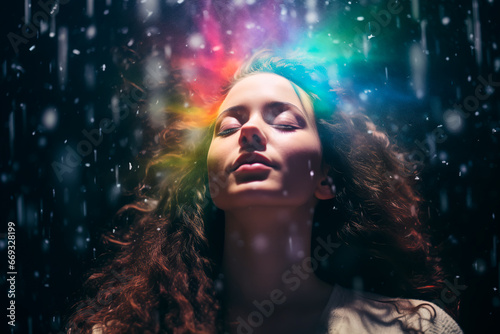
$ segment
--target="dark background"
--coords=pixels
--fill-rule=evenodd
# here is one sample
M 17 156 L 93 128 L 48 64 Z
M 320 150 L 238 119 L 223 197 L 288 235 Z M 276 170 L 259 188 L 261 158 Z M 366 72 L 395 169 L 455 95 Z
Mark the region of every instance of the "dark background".
M 113 214 L 133 198 L 125 194 L 134 187 L 144 168 L 143 158 L 149 119 L 131 103 L 131 91 L 123 90 L 124 78 L 140 80 L 145 73 L 142 61 L 152 53 L 164 55 L 166 42 L 171 43 L 173 55 L 196 58 L 196 52 L 185 51 L 186 42 L 196 29 L 205 3 L 190 1 L 158 1 L 159 6 L 151 16 L 143 15 L 140 1 L 109 0 L 91 2 L 63 1 L 53 15 L 54 36 L 50 37 L 51 25 L 35 27 L 33 35 L 15 49 L 9 39 L 9 32 L 21 36 L 26 4 L 20 1 L 3 4 L 2 21 L 1 85 L 2 89 L 0 174 L 2 214 L 0 248 L 2 252 L 2 308 L 7 314 L 7 222 L 16 223 L 16 327 L 5 326 L 10 333 L 57 333 L 63 331 L 65 315 L 76 300 L 86 273 L 104 249 L 100 235 L 114 229 Z M 424 205 L 435 244 L 441 245 L 443 258 L 450 283 L 457 277 L 459 288 L 446 295 L 445 304 L 456 302 L 455 295 L 460 296 L 460 312 L 457 320 L 466 333 L 498 332 L 500 311 L 498 245 L 499 165 L 500 67 L 498 1 L 402 1 L 403 10 L 376 34 L 369 57 L 358 54 L 339 72 L 345 86 L 355 91 L 358 104 L 403 147 L 426 166 L 420 174 L 419 189 L 427 201 Z M 235 9 L 220 1 L 213 1 L 213 8 L 224 31 L 236 23 L 242 10 L 250 17 L 262 17 L 262 12 L 278 17 L 283 8 L 298 13 L 292 21 L 295 28 L 302 26 L 314 32 L 343 29 L 352 32 L 344 37 L 353 39 L 354 27 L 365 31 L 365 22 L 372 18 L 370 12 L 387 8 L 386 1 L 339 1 L 317 2 L 319 21 L 311 27 L 305 23 L 307 8 L 301 1 L 252 1 Z M 53 168 L 54 162 L 67 163 L 68 147 L 74 150 L 86 138 L 82 131 L 95 132 L 103 118 L 114 119 L 113 131 L 105 133 L 89 154 L 59 177 Z M 491 83 L 483 100 L 476 99 L 486 93 L 476 88 L 482 84 L 480 77 Z M 293 39 L 292 34 L 282 27 L 276 38 Z M 479 103 L 460 113 L 456 104 Z M 35 1 L 30 1 L 32 15 L 42 10 Z M 414 80 L 419 74 L 423 77 L 421 86 Z M 143 69 L 135 73 L 131 64 Z M 421 52 L 411 53 L 416 44 Z M 363 22 L 356 19 L 363 15 L 368 19 Z M 68 62 L 59 69 L 64 56 Z M 86 3 L 94 3 L 92 12 Z M 422 97 L 415 94 L 420 86 Z M 418 65 L 424 66 L 414 74 Z

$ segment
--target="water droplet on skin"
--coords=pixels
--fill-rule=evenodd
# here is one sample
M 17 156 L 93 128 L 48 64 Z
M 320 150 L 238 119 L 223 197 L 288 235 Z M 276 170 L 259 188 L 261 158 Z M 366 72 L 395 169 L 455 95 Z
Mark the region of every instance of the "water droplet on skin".
M 256 236 L 253 242 L 253 246 L 256 252 L 262 252 L 265 251 L 268 247 L 268 242 L 267 238 L 263 235 L 258 235 L 260 236 Z

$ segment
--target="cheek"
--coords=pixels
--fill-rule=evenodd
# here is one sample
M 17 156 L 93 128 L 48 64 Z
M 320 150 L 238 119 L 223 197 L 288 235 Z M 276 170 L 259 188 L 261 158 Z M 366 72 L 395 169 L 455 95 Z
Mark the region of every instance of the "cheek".
M 314 198 L 316 189 L 322 179 L 321 166 L 321 153 L 320 151 L 310 147 L 297 147 L 293 155 L 288 156 L 286 162 L 287 170 L 284 170 L 282 182 L 283 188 L 286 192 L 289 199 L 294 200 L 298 203 L 304 203 Z
M 234 153 L 237 147 L 237 143 L 235 140 L 228 138 L 222 140 L 219 138 L 214 138 L 209 148 L 207 155 L 207 165 L 209 174 L 219 174 L 223 172 L 225 173 L 225 168 L 232 162 L 231 159 L 234 158 Z
M 208 152 L 207 157 L 207 166 L 208 176 L 216 175 L 220 166 L 220 160 L 221 162 L 220 155 L 218 152 L 217 147 L 211 145 Z
M 299 152 L 289 159 L 288 160 L 288 167 L 290 171 L 298 177 L 302 177 L 306 176 L 310 178 L 315 176 L 318 172 L 320 164 L 320 155 L 316 152 L 306 151 L 302 151 L 304 152 Z
M 322 157 L 322 152 L 320 143 L 314 138 L 312 139 L 308 138 L 305 138 L 302 140 L 295 141 L 289 144 L 287 143 L 285 147 L 282 148 L 282 152 L 285 152 L 285 158 L 288 162 L 288 166 L 291 168 L 298 167 L 305 168 L 309 170 L 315 170 L 319 168 Z
M 211 145 L 208 152 L 207 157 L 207 170 L 209 182 L 209 188 L 212 198 L 217 197 L 221 190 L 226 187 L 227 181 L 227 176 L 224 170 L 224 155 L 221 151 L 220 145 Z

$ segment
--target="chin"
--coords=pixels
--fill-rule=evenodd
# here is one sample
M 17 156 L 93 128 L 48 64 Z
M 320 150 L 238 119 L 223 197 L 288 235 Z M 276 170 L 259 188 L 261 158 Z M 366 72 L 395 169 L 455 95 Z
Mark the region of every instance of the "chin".
M 259 206 L 267 207 L 276 206 L 299 206 L 305 204 L 307 200 L 302 192 L 299 196 L 294 196 L 282 188 L 274 188 L 267 185 L 263 185 L 258 182 L 251 182 L 239 185 L 235 189 L 231 189 L 227 193 L 221 194 L 213 199 L 214 204 L 221 210 L 240 209 Z

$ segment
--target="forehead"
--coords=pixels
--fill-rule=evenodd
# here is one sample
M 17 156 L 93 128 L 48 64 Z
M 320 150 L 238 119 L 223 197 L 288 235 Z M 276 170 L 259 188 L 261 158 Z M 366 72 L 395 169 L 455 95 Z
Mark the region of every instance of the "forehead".
M 237 82 L 230 90 L 219 109 L 219 113 L 229 108 L 239 105 L 250 107 L 256 107 L 269 102 L 285 102 L 290 103 L 305 111 L 308 115 L 313 116 L 313 111 L 312 104 L 309 97 L 300 87 L 296 86 L 297 92 L 290 81 L 283 77 L 272 73 L 256 73 L 244 78 Z

